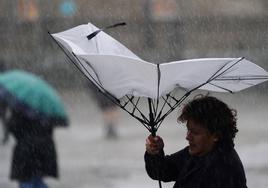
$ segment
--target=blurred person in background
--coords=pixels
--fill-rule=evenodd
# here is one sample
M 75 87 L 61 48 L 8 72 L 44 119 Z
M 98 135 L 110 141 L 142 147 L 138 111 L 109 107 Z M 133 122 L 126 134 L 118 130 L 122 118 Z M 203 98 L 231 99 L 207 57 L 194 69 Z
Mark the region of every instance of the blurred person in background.
M 208 96 L 202 96 L 194 99 L 185 105 L 180 116 L 178 118 L 178 122 L 185 122 L 187 129 L 186 140 L 188 141 L 189 145 L 183 149 L 171 155 L 164 155 L 164 144 L 163 139 L 159 136 L 154 137 L 150 135 L 146 140 L 145 164 L 147 173 L 152 179 L 159 180 L 159 179 L 165 182 L 175 181 L 174 188 L 191 188 L 189 187 L 198 188 L 246 188 L 246 178 L 243 165 L 234 147 L 234 139 L 238 131 L 237 126 L 236 111 L 229 108 L 226 104 L 214 97 Z
M 13 148 L 12 155 L 10 175 L 10 179 L 18 182 L 20 188 L 48 188 L 48 185 L 44 181 L 44 177 L 51 177 L 58 178 L 58 174 L 57 153 L 53 135 L 55 127 L 66 127 L 69 123 L 68 116 L 65 110 L 64 105 L 57 93 L 46 81 L 35 75 L 29 72 L 18 70 L 10 70 L 0 74 L 0 116 L 4 130 L 4 136 L 3 143 L 7 143 L 10 134 L 14 139 L 15 143 Z
M 11 179 L 19 182 L 19 188 L 49 188 L 43 180 L 44 177 L 50 176 L 56 178 L 58 177 L 57 155 L 55 145 L 53 138 L 53 127 L 45 122 L 35 121 L 27 117 L 22 114 L 10 109 L 2 103 L 1 106 L 2 111 L 1 115 L 2 121 L 5 127 L 6 132 L 4 140 L 5 144 L 8 140 L 8 134 L 11 134 L 15 139 L 16 143 L 13 150 L 13 153 L 10 176 Z
M 100 92 L 96 86 L 91 83 L 89 83 L 88 88 L 89 88 L 89 92 L 92 97 L 96 103 L 100 110 L 102 114 L 102 116 L 104 123 L 105 138 L 110 139 L 117 139 L 119 135 L 118 134 L 117 127 L 119 117 L 119 113 L 118 106 L 115 104 Z

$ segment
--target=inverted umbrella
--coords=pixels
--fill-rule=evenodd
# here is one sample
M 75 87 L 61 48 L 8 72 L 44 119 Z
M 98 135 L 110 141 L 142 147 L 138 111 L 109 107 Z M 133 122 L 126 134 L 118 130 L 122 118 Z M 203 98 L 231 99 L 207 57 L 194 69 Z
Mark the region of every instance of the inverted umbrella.
M 18 112 L 23 114 L 29 118 L 37 120 L 49 122 L 51 125 L 55 125 L 68 126 L 68 117 L 64 107 L 64 105 L 54 88 L 45 81 L 37 76 L 31 73 L 19 70 L 11 70 L 0 74 L 0 101 L 6 103 L 9 107 Z
M 165 118 L 188 96 L 194 91 L 198 89 L 220 92 L 236 92 L 263 82 L 268 80 L 268 73 L 262 68 L 244 58 L 213 58 L 193 59 L 157 64 L 145 61 L 140 58 L 119 42 L 104 32 L 103 30 L 122 25 L 123 23 L 116 24 L 102 29 L 98 28 L 89 22 L 88 24 L 80 25 L 62 32 L 51 34 L 49 33 L 54 40 L 64 52 L 74 65 L 92 82 L 97 86 L 103 94 L 139 121 L 154 135 Z M 175 88 L 183 89 L 185 92 L 183 96 L 177 97 L 174 91 Z M 140 105 L 140 101 L 144 99 L 148 101 L 148 108 L 144 109 Z
M 239 91 L 268 80 L 268 73 L 260 67 L 244 58 L 218 58 L 192 59 L 158 64 L 147 62 L 141 59 L 123 45 L 102 31 L 107 29 L 126 24 L 120 23 L 100 29 L 90 23 L 78 26 L 62 32 L 50 35 L 76 67 L 92 82 L 99 87 L 100 91 L 113 102 L 139 121 L 154 135 L 165 118 L 189 96 L 195 90 L 200 89 L 221 92 L 234 92 Z M 177 97 L 173 91 L 177 88 L 185 90 L 184 96 Z M 144 109 L 140 104 L 143 99 L 148 100 L 148 108 Z M 158 179 L 160 188 L 162 182 Z

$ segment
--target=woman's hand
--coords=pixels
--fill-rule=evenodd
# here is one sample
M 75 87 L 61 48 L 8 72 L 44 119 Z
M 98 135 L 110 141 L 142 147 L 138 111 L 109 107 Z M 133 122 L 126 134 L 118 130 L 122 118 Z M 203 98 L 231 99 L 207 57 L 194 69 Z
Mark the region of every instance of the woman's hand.
M 149 154 L 154 155 L 158 154 L 164 147 L 164 143 L 162 138 L 160 136 L 156 136 L 154 137 L 151 135 L 147 137 L 146 142 L 146 150 Z

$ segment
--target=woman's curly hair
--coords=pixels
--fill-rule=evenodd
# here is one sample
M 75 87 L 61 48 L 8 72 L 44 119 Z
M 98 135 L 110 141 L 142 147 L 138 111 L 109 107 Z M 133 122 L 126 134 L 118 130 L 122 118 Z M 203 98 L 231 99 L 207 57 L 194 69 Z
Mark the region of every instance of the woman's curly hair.
M 228 149 L 226 148 L 234 147 L 234 139 L 238 131 L 237 126 L 237 115 L 236 110 L 229 108 L 228 105 L 216 98 L 211 96 L 200 95 L 200 96 L 195 98 L 189 102 L 183 107 L 181 115 L 178 117 L 178 121 L 185 122 L 190 119 L 201 124 L 201 126 L 207 128 L 210 133 L 216 133 L 219 138 L 218 142 L 218 146 L 222 147 Z

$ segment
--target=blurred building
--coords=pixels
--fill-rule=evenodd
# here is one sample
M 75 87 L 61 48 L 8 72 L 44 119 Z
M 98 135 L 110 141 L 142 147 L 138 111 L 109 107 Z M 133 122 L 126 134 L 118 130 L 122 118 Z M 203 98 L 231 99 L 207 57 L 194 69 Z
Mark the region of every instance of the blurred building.
M 123 21 L 127 22 L 127 27 L 109 30 L 109 34 L 121 42 L 143 59 L 156 63 L 189 58 L 214 57 L 235 57 L 244 56 L 267 69 L 268 65 L 267 47 L 268 43 L 268 0 L 198 0 L 138 0 L 132 1 L 128 0 L 55 0 L 51 1 L 39 0 L 0 0 L 0 39 L 1 43 L 0 50 L 1 57 L 10 68 L 19 67 L 41 73 L 57 85 L 61 87 L 74 87 L 82 78 L 71 64 L 66 63 L 67 59 L 50 38 L 46 31 L 55 32 L 89 22 L 101 27 Z M 78 82 L 65 82 L 70 78 Z

